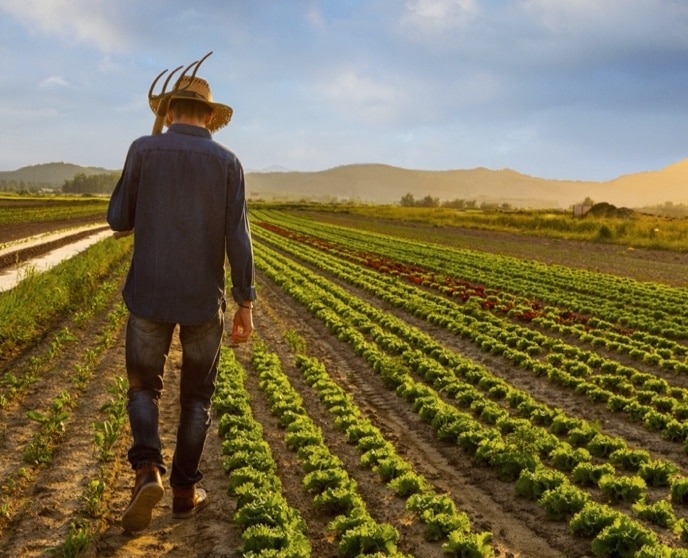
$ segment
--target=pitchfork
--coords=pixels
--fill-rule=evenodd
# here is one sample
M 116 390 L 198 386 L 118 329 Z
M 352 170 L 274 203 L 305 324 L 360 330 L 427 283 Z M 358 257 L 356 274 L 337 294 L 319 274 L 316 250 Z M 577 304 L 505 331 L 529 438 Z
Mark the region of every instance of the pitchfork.
M 155 95 L 153 93 L 155 87 L 160 78 L 169 70 L 163 70 L 154 80 L 150 87 L 148 95 L 149 101 L 152 107 L 154 106 L 156 115 L 152 131 L 152 135 L 161 133 L 171 97 L 176 92 L 185 90 L 190 86 L 200 66 L 212 53 L 210 50 L 204 57 L 199 60 L 195 61 L 185 68 L 171 91 L 166 90 L 174 74 L 184 67 L 182 66 L 175 68 L 167 77 L 159 94 Z M 131 235 L 133 230 L 127 231 L 114 231 L 112 236 L 116 239 Z M 193 71 L 186 85 L 180 86 L 183 80 L 192 67 Z
M 156 116 L 151 134 L 157 134 L 161 133 L 171 97 L 176 92 L 185 90 L 190 86 L 200 66 L 213 52 L 209 51 L 202 59 L 193 62 L 184 69 L 172 90 L 167 91 L 167 88 L 174 74 L 183 68 L 183 66 L 179 66 L 172 71 L 167 77 L 159 94 L 155 95 L 153 93 L 155 86 L 160 79 L 168 70 L 163 70 L 154 80 L 150 87 L 148 95 L 151 106 L 155 106 L 155 111 Z M 187 83 L 182 88 L 181 84 L 187 74 L 193 67 L 193 71 Z

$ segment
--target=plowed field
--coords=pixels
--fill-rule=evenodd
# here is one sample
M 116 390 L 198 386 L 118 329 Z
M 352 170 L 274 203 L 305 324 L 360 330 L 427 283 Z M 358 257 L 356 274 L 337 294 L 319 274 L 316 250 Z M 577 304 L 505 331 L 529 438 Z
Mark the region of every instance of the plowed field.
M 56 333 L 67 327 L 72 336 L 27 386 L 0 408 L 0 557 L 37 557 L 51 554 L 113 557 L 195 556 L 242 557 L 242 533 L 232 520 L 239 500 L 229 493 L 216 416 L 207 441 L 202 468 L 210 503 L 197 517 L 179 522 L 171 518 L 171 493 L 168 489 L 147 530 L 137 534 L 123 533 L 118 520 L 129 499 L 134 477 L 125 458 L 130 435 L 125 421 L 109 460 L 99 459 L 93 443 L 95 422 L 104 420 L 104 405 L 113 399 L 113 385 L 124 376 L 124 311 L 116 311 L 121 297 L 116 289 L 106 308 L 84 324 L 68 314 L 55 321 L 40 341 L 11 357 L 4 355 L 0 361 L 0 378 L 23 375 L 44 352 Z M 258 299 L 255 310 L 256 339 L 278 356 L 286 375 L 303 400 L 303 408 L 321 429 L 328 448 L 343 462 L 375 520 L 392 525 L 399 534 L 397 546 L 402 553 L 423 558 L 443 555 L 442 544 L 447 540 L 427 541 L 424 523 L 391 491 L 373 470 L 360 464 L 360 451 L 345 438 L 316 392 L 305 381 L 289 339 L 298 336 L 307 354 L 323 363 L 333 380 L 347 392 L 366 418 L 375 424 L 403 458 L 440 493 L 447 494 L 469 518 L 472 532 L 491 531 L 494 556 L 545 558 L 593 556 L 590 538 L 572 536 L 567 521 L 552 521 L 538 502 L 514 495 L 514 482 L 502 478 L 494 468 L 475 461 L 455 441 L 438 438 L 432 427 L 349 344 L 337 338 L 327 324 L 290 295 L 259 264 L 257 275 Z M 654 459 L 669 459 L 685 472 L 688 460 L 682 445 L 607 407 L 514 365 L 501 355 L 480 350 L 474 343 L 399 306 L 392 305 L 324 270 L 316 273 L 348 293 L 432 337 L 446 349 L 486 368 L 543 404 L 593 423 L 609 436 L 621 438 L 631 447 L 648 450 Z M 629 251 L 597 244 L 531 239 L 497 233 L 451 230 L 445 238 L 455 237 L 453 244 L 498 254 L 501 245 L 507 255 L 614 274 L 681 287 L 685 285 L 686 255 L 663 252 Z M 251 360 L 252 344 L 230 347 L 247 373 L 246 387 L 251 399 L 251 408 L 274 457 L 286 500 L 302 515 L 314 557 L 339 556 L 338 544 L 328 525 L 333 518 L 313 507 L 313 495 L 303 488 L 304 474 L 293 451 L 285 445 L 285 429 L 271 411 Z M 65 390 L 70 394 L 70 411 L 61 422 L 49 460 L 40 464 L 27 459 L 27 449 L 42 425 L 30 411 L 46 414 Z M 166 386 L 161 407 L 161 432 L 165 457 L 171 461 L 178 413 L 177 392 L 181 355 L 176 337 L 166 366 Z M 606 356 L 660 377 L 679 389 L 688 386 L 688 377 L 634 362 L 629 356 L 601 351 Z M 98 475 L 104 480 L 99 508 L 91 514 L 84 512 L 84 498 L 89 482 Z M 88 525 L 89 538 L 79 551 L 71 554 L 66 549 L 74 524 Z M 85 354 L 98 349 L 89 378 L 75 384 Z M 684 545 L 669 529 L 658 529 L 660 539 L 675 548 Z M 261 240 L 254 245 L 257 254 L 268 245 L 288 261 L 294 258 L 269 241 Z M 437 232 L 416 225 L 412 234 L 416 239 Z M 632 515 L 630 503 L 622 503 L 622 509 Z M 300 264 L 313 271 L 317 268 L 305 261 Z M 687 515 L 679 506 L 677 516 Z

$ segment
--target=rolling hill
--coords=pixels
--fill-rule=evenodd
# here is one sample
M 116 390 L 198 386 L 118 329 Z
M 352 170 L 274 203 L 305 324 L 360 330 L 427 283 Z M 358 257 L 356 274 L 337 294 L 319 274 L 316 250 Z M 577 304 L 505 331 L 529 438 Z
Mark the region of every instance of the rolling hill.
M 61 162 L 52 162 L 54 163 L 40 164 L 23 167 L 13 171 L 0 171 L 0 183 L 5 182 L 20 182 L 31 184 L 51 185 L 55 187 L 61 187 L 65 181 L 73 179 L 76 174 L 82 173 L 87 175 L 100 174 L 112 172 L 106 169 L 97 167 L 86 167 L 74 164 Z
M 625 175 L 603 182 L 547 179 L 530 176 L 510 169 L 493 170 L 484 168 L 439 171 L 407 169 L 381 164 L 352 164 L 314 172 L 286 171 L 246 172 L 247 195 L 252 199 L 299 201 L 304 199 L 318 201 L 353 201 L 369 203 L 398 203 L 404 195 L 411 193 L 417 200 L 429 195 L 443 201 L 472 200 L 482 203 L 507 203 L 515 207 L 548 208 L 567 208 L 589 197 L 598 202 L 604 201 L 615 205 L 635 208 L 671 202 L 675 204 L 688 204 L 688 158 L 658 170 Z M 58 188 L 79 173 L 88 175 L 118 172 L 98 167 L 86 167 L 65 163 L 50 163 L 24 167 L 15 171 L 0 171 L 0 184 L 10 182 L 53 186 Z
M 494 170 L 479 168 L 464 170 L 430 171 L 406 169 L 378 164 L 354 164 L 316 172 L 268 172 L 247 174 L 247 190 L 250 198 L 277 199 L 326 199 L 350 200 L 374 203 L 396 203 L 409 192 L 417 199 L 430 195 L 443 201 L 461 199 L 492 203 L 508 203 L 516 207 L 566 208 L 589 197 L 596 201 L 606 201 L 618 206 L 638 207 L 668 202 L 688 204 L 688 158 L 660 170 L 627 175 L 604 182 L 544 179 L 523 174 L 510 169 Z

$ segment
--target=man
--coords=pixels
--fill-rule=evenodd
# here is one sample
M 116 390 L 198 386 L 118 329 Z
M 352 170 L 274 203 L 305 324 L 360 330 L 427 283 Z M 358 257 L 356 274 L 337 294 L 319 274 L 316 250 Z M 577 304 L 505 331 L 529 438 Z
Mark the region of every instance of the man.
M 236 342 L 246 342 L 253 329 L 252 307 L 255 295 L 252 245 L 247 215 L 243 169 L 235 154 L 212 139 L 211 133 L 230 122 L 232 108 L 213 101 L 208 83 L 203 78 L 183 76 L 163 101 L 170 100 L 165 116 L 168 129 L 165 133 L 141 137 L 131 144 L 121 176 L 109 203 L 107 219 L 117 238 L 135 231 L 133 257 L 122 295 L 130 312 L 126 335 L 126 365 L 129 384 L 127 408 L 133 439 L 128 458 L 137 475 L 131 501 L 121 520 L 126 531 L 140 531 L 150 524 L 153 509 L 165 493 L 160 476 L 166 474 L 158 429 L 158 406 L 163 384 L 163 371 L 174 329 L 178 325 L 183 354 L 180 384 L 180 416 L 170 478 L 173 495 L 173 518 L 190 518 L 207 503 L 207 493 L 196 485 L 202 478 L 199 464 L 210 421 L 210 403 L 214 388 L 224 323 L 225 253 L 230 263 L 233 300 L 238 304 L 233 320 L 232 338 Z M 155 113 L 162 96 L 150 100 Z

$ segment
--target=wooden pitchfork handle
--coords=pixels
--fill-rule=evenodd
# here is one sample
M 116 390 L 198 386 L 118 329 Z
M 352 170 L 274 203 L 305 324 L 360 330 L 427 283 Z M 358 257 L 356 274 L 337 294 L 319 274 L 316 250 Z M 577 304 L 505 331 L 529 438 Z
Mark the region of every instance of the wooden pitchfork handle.
M 170 100 L 175 92 L 182 91 L 188 88 L 195 77 L 200 66 L 214 51 L 210 51 L 199 60 L 193 62 L 185 68 L 171 91 L 166 91 L 173 75 L 178 71 L 184 67 L 182 66 L 175 68 L 167 77 L 159 94 L 155 95 L 153 92 L 156 85 L 159 80 L 168 70 L 164 70 L 155 78 L 150 87 L 148 95 L 149 101 L 155 107 L 155 111 L 156 116 L 153 125 L 152 134 L 160 134 L 162 131 Z M 186 75 L 193 67 L 193 71 L 187 85 L 180 87 L 181 82 Z

